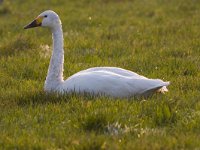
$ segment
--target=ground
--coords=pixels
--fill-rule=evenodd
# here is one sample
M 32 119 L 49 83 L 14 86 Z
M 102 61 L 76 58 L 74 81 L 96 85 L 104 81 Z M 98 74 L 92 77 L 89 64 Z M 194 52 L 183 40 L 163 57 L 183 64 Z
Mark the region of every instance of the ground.
M 200 67 L 200 0 L 194 0 L 73 0 L 52 0 L 46 1 L 16 0 L 14 1 L 4 1 L 0 5 L 0 102 L 0 149 L 80 149 L 84 150 L 111 149 L 200 149 Z M 39 28 L 24 30 L 23 27 L 43 11 L 51 8 L 58 13 L 62 21 L 64 34 L 65 54 L 64 74 L 65 78 L 79 71 L 90 67 L 101 66 L 112 66 L 125 68 L 151 78 L 158 78 L 171 82 L 168 93 L 164 95 L 156 94 L 148 100 L 140 99 L 114 99 L 106 97 L 97 97 L 86 95 L 67 94 L 63 96 L 55 94 L 47 94 L 43 92 L 44 81 L 46 76 L 50 58 L 52 41 L 50 30 Z

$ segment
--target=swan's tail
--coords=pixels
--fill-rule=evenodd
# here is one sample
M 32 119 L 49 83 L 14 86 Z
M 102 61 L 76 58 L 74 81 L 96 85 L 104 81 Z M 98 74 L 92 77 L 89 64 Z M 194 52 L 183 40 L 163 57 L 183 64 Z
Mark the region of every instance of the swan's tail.
M 166 94 L 164 93 L 168 92 L 167 86 L 171 83 L 169 82 L 164 82 L 167 84 L 156 91 L 159 93 Z
M 146 90 L 143 92 L 141 94 L 142 97 L 147 98 L 151 96 L 156 92 L 162 93 L 163 94 L 167 92 L 168 92 L 167 86 L 171 83 L 169 82 L 162 82 L 162 84 L 160 85 L 158 85 L 152 88 L 152 86 L 150 89 Z

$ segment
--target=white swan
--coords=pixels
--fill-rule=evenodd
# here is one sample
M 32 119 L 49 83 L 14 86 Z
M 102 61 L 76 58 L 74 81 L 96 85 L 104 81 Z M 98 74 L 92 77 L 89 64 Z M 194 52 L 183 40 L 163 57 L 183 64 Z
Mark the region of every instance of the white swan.
M 146 97 L 150 96 L 157 91 L 164 92 L 168 91 L 166 87 L 169 85 L 169 82 L 165 82 L 159 79 L 149 79 L 143 76 L 138 75 L 138 74 L 131 71 L 119 68 L 113 67 L 100 67 L 90 68 L 86 70 L 81 71 L 73 75 L 64 81 L 63 78 L 63 65 L 64 61 L 63 38 L 63 34 L 61 22 L 58 15 L 54 11 L 48 10 L 42 13 L 32 22 L 23 28 L 26 29 L 36 27 L 38 26 L 47 27 L 51 30 L 53 38 L 53 50 L 47 75 L 44 89 L 48 92 L 60 92 L 58 93 L 73 92 L 80 93 L 84 92 L 92 94 L 98 94 L 96 95 L 102 94 L 108 96 L 123 98 L 124 97 L 131 97 L 133 96 L 138 97 L 143 96 L 141 97 Z

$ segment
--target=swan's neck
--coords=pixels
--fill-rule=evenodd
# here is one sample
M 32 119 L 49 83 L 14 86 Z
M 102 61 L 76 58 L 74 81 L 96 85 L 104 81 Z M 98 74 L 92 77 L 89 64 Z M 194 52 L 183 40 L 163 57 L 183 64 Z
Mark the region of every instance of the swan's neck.
M 63 81 L 63 68 L 64 58 L 63 41 L 63 37 L 62 26 L 60 23 L 56 28 L 52 29 L 53 45 L 53 50 L 49 66 L 48 71 L 48 72 L 45 83 L 45 90 L 48 91 L 55 91 L 59 90 L 59 87 Z

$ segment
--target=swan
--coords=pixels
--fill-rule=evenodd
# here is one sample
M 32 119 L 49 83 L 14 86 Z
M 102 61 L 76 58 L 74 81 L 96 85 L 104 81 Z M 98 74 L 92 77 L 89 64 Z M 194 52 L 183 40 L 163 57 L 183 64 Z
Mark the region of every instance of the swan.
M 72 92 L 79 93 L 88 93 L 94 95 L 103 95 L 112 97 L 117 98 L 142 97 L 148 97 L 152 95 L 157 91 L 163 93 L 168 91 L 166 87 L 171 83 L 165 82 L 159 79 L 149 79 L 145 77 L 131 71 L 120 68 L 114 67 L 96 67 L 87 69 L 79 72 L 71 76 L 65 81 L 63 79 L 63 67 L 64 59 L 63 38 L 63 34 L 61 21 L 59 17 L 53 10 L 48 10 L 43 12 L 38 16 L 30 23 L 23 28 L 27 29 L 40 26 L 49 28 L 51 30 L 53 39 L 53 49 L 52 54 L 44 87 L 44 91 L 47 92 L 68 93 Z

